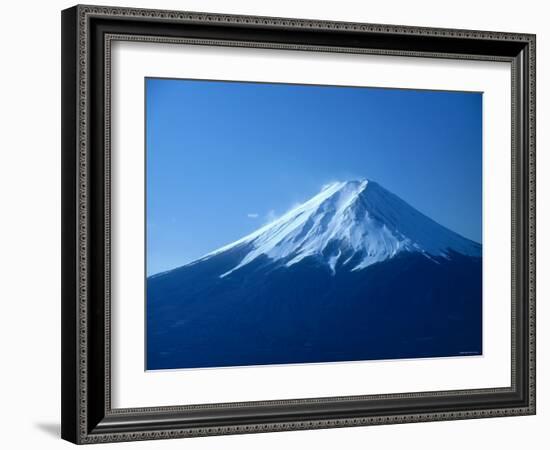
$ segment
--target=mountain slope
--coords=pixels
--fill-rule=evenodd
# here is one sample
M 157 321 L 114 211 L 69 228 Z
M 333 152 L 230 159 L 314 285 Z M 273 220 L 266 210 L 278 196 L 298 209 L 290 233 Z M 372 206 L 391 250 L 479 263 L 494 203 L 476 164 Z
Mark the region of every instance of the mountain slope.
M 450 252 L 479 257 L 481 253 L 480 245 L 468 240 L 438 224 L 422 214 L 375 182 L 363 180 L 333 183 L 327 186 L 316 196 L 251 234 L 231 244 L 225 246 L 198 260 L 203 262 L 214 256 L 232 249 L 247 247 L 251 248 L 238 264 L 220 276 L 224 277 L 264 255 L 275 261 L 283 261 L 287 267 L 297 263 L 308 256 L 315 256 L 334 270 L 337 265 L 346 266 L 350 270 L 358 270 L 388 259 L 401 252 L 418 252 L 428 256 L 448 256 Z
M 330 184 L 314 197 L 261 229 L 190 264 L 147 278 L 147 369 L 316 362 L 481 354 L 481 246 L 437 224 L 376 183 L 364 180 Z

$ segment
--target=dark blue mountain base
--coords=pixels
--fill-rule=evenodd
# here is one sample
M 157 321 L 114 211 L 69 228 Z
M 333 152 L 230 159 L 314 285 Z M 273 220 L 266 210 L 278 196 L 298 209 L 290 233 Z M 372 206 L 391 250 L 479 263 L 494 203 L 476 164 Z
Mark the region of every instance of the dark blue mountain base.
M 338 270 L 333 274 L 329 268 L 310 257 L 288 268 L 263 256 L 222 279 L 218 275 L 234 267 L 250 249 L 240 247 L 166 273 L 151 277 L 147 281 L 147 369 L 164 369 L 304 363 L 477 355 L 482 354 L 482 259 L 452 253 L 449 259 L 437 257 L 428 258 L 418 253 L 401 253 L 390 259 L 356 271 Z

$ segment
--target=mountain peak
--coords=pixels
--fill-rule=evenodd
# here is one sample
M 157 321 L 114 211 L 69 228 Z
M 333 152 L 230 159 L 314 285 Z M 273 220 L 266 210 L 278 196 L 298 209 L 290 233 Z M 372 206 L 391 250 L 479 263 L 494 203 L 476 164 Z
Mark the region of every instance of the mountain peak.
M 361 179 L 341 181 L 333 181 L 326 184 L 321 188 L 321 192 L 325 191 L 330 189 L 337 190 L 344 188 L 353 189 L 364 189 L 368 183 L 373 181 L 363 178 Z
M 242 248 L 248 250 L 239 264 L 219 276 L 225 277 L 263 255 L 288 267 L 310 257 L 314 258 L 329 268 L 333 274 L 340 269 L 355 271 L 363 269 L 373 264 L 392 258 L 402 252 L 417 252 L 436 262 L 438 258 L 450 258 L 453 252 L 474 257 L 481 257 L 481 246 L 438 224 L 375 182 L 365 179 L 337 181 L 324 185 L 318 194 L 289 211 L 282 216 L 245 237 L 204 256 L 201 261 L 234 248 Z

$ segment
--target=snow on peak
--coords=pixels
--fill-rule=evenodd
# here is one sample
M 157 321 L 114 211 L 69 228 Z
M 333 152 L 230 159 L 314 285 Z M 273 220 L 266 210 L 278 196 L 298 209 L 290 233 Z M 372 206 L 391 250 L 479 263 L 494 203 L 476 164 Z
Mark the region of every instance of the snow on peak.
M 354 271 L 391 258 L 401 252 L 418 252 L 428 257 L 449 257 L 451 251 L 469 256 L 481 257 L 481 246 L 441 226 L 374 182 L 366 180 L 343 181 L 324 185 L 319 194 L 288 212 L 281 217 L 239 240 L 206 255 L 202 260 L 236 247 L 246 246 L 251 249 L 235 267 L 220 276 L 225 277 L 263 255 L 275 261 L 280 261 L 289 267 L 308 257 L 314 257 L 326 265 L 334 273 L 341 267 Z

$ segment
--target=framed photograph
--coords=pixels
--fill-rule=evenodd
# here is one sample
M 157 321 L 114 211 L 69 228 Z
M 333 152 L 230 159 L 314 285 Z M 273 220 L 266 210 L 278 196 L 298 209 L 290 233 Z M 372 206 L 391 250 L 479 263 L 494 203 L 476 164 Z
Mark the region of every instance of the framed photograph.
M 535 414 L 535 35 L 91 6 L 76 6 L 62 12 L 62 437 L 76 444 Z

